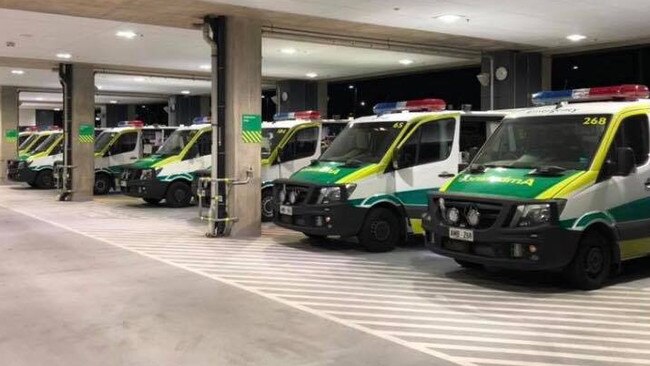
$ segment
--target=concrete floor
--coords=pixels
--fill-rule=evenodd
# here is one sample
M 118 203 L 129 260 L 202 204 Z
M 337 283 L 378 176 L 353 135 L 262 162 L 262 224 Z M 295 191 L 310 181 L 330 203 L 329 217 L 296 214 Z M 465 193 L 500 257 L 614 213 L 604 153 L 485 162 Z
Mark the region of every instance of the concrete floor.
M 352 244 L 336 242 L 326 247 L 313 247 L 296 234 L 265 225 L 263 238 L 244 240 L 204 238 L 194 208 L 175 210 L 149 206 L 123 196 L 107 196 L 88 203 L 55 203 L 52 192 L 31 190 L 13 186 L 0 187 L 0 365 L 458 365 L 650 365 L 650 261 L 635 261 L 604 290 L 588 293 L 565 290 L 556 276 L 502 272 L 485 273 L 460 270 L 452 261 L 434 255 L 415 245 L 387 254 L 365 254 Z

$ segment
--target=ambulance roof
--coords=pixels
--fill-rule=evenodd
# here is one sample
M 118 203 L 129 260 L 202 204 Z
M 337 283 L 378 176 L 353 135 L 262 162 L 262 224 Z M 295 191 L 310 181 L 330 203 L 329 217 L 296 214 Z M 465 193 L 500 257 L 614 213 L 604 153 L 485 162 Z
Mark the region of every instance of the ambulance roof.
M 262 122 L 262 128 L 285 128 L 289 129 L 303 124 L 312 123 L 334 123 L 347 124 L 351 120 L 345 120 L 328 119 L 324 120 L 286 120 L 271 122 Z
M 555 105 L 549 105 L 537 107 L 532 107 L 515 111 L 507 116 L 510 118 L 553 115 L 594 115 L 607 114 L 609 115 L 616 114 L 624 110 L 632 108 L 643 109 L 650 109 L 650 100 L 645 99 L 634 101 L 616 101 L 594 102 L 588 102 L 566 103 Z
M 501 111 L 500 110 L 490 111 L 473 111 L 465 112 L 467 111 L 444 110 L 445 111 L 423 112 L 412 112 L 390 113 L 361 117 L 349 122 L 356 123 L 390 122 L 403 122 L 422 117 L 438 115 L 454 115 L 458 114 L 466 116 L 484 117 L 488 118 L 497 117 L 503 117 L 507 116 L 509 112 L 505 110 Z

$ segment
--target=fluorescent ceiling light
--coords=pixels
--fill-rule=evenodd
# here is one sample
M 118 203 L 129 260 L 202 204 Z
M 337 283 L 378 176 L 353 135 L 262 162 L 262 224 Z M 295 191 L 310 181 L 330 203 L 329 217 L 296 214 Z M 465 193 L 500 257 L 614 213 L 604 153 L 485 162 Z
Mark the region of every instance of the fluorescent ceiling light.
M 102 90 L 103 88 L 103 86 L 99 85 L 96 86 L 98 90 Z
M 467 19 L 469 18 L 460 15 L 450 14 L 446 14 L 438 16 L 437 15 L 436 19 L 444 23 L 451 24 L 463 19 Z
M 124 31 L 120 31 L 116 32 L 116 36 L 119 37 L 127 39 L 134 39 L 137 35 L 134 31 L 128 30 L 122 30 Z
M 410 65 L 414 63 L 414 61 L 409 59 L 403 59 L 398 61 L 399 63 L 406 66 L 406 65 Z
M 568 39 L 570 41 L 574 42 L 578 42 L 583 40 L 587 38 L 586 36 L 579 34 L 571 34 L 573 35 L 569 35 L 565 38 Z
M 15 70 L 11 70 L 11 73 L 15 75 L 23 75 L 25 73 L 24 70 L 14 69 Z
M 314 78 L 318 77 L 318 74 L 314 72 L 310 72 L 305 75 L 309 78 Z
M 191 92 L 188 90 L 183 90 L 182 89 L 181 94 L 186 95 L 190 94 Z
M 108 103 L 112 104 L 116 104 L 119 102 L 116 100 L 110 100 L 110 102 Z
M 37 97 L 36 100 L 39 101 L 44 101 L 44 98 L 40 97 Z
M 199 68 L 203 70 L 211 70 L 211 65 L 209 64 L 203 64 L 205 65 L 201 65 Z
M 143 77 L 136 77 L 135 76 L 134 81 L 139 82 L 144 82 L 145 80 L 145 78 Z
M 57 58 L 64 59 L 71 59 L 72 57 L 73 56 L 69 53 L 57 53 L 56 56 Z
M 294 48 L 284 48 L 280 50 L 283 54 L 287 54 L 292 55 L 290 54 L 294 54 L 298 51 Z
M 61 108 L 54 108 L 54 111 L 61 111 Z

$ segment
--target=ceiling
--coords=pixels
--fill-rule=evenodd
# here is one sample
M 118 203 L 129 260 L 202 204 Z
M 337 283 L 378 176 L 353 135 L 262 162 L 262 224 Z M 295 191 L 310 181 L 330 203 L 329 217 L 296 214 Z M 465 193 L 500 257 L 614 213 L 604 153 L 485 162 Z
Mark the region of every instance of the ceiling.
M 650 38 L 648 23 L 650 8 L 648 0 L 605 1 L 601 0 L 427 0 L 275 0 L 201 0 L 210 3 L 226 4 L 355 22 L 485 39 L 549 48 L 577 46 L 564 38 L 571 34 L 582 34 L 588 37 L 585 43 L 602 44 Z M 434 18 L 445 14 L 461 15 L 469 20 L 448 24 Z
M 0 9 L 0 33 L 5 41 L 15 42 L 15 47 L 0 47 L 0 57 L 61 61 L 55 56 L 59 53 L 68 53 L 72 55 L 71 61 L 118 66 L 186 71 L 207 76 L 208 72 L 200 67 L 209 65 L 209 48 L 203 39 L 200 31 L 194 30 L 47 14 L 4 9 Z M 407 58 L 415 62 L 408 67 L 440 67 L 446 65 L 467 62 L 466 58 L 447 57 L 424 54 L 339 46 L 280 39 L 264 38 L 262 51 L 263 63 L 262 73 L 264 77 L 279 79 L 309 79 L 306 74 L 312 72 L 319 75 L 313 79 L 340 78 L 379 73 L 402 72 L 409 69 L 397 62 Z M 140 87 L 126 79 L 113 90 L 127 90 L 138 91 Z M 131 30 L 139 35 L 131 40 L 116 37 L 116 31 Z M 283 49 L 295 49 L 295 53 L 291 55 L 283 53 Z

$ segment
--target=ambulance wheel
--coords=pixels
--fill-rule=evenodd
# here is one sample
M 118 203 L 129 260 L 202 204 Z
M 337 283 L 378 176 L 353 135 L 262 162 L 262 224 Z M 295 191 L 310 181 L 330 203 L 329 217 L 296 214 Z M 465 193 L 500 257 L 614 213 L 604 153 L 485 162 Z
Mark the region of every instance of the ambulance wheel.
M 169 187 L 166 194 L 166 202 L 168 206 L 175 208 L 185 207 L 189 206 L 192 198 L 192 194 L 191 189 L 189 185 L 183 182 L 173 182 Z
M 154 198 L 143 198 L 144 201 L 149 204 L 154 205 L 158 205 L 162 199 Z
M 53 174 L 51 170 L 44 170 L 40 172 L 39 172 L 37 176 L 36 177 L 35 182 L 34 184 L 36 188 L 43 189 L 53 189 L 54 187 L 54 179 Z
M 95 175 L 94 186 L 94 194 L 97 195 L 105 195 L 109 193 L 111 188 L 111 178 L 106 174 L 101 174 L 101 173 Z
M 484 267 L 482 264 L 476 263 L 458 259 L 454 259 L 457 264 L 463 268 L 468 269 L 483 269 Z
M 273 220 L 274 216 L 274 205 L 273 192 L 270 188 L 262 192 L 261 204 L 262 222 L 269 222 Z
M 36 183 L 30 182 L 28 182 L 28 185 L 32 188 L 37 188 Z
M 584 235 L 580 241 L 576 254 L 573 260 L 565 270 L 565 275 L 572 285 L 578 289 L 587 290 L 592 290 L 601 288 L 604 282 L 609 276 L 611 270 L 612 260 L 612 250 L 608 239 L 596 230 L 589 230 Z
M 400 245 L 403 240 L 403 229 L 399 217 L 390 210 L 385 208 L 380 207 L 372 209 L 367 215 L 358 237 L 361 244 L 368 252 L 385 252 L 393 250 L 396 246 Z

